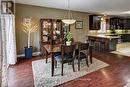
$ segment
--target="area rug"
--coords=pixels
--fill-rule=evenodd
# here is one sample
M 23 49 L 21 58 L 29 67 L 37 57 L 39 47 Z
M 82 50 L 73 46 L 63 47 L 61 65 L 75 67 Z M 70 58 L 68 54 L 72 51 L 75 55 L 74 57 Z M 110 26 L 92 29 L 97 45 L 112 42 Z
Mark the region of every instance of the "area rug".
M 116 54 L 120 55 L 129 56 L 130 58 L 130 47 L 126 47 L 128 48 L 123 48 L 119 49 L 116 51 L 115 51 L 110 52 Z
M 130 87 L 130 83 L 128 83 L 123 87 Z
M 90 73 L 98 70 L 105 67 L 109 66 L 110 65 L 97 59 L 93 58 L 93 63 L 88 65 L 90 65 L 88 68 L 84 59 L 83 61 L 82 59 L 81 64 L 81 69 L 80 71 L 76 70 L 78 69 L 77 62 L 76 60 L 75 62 L 75 66 L 76 72 L 73 72 L 72 65 L 64 64 L 64 74 L 65 75 L 61 76 L 61 65 L 60 63 L 56 64 L 58 65 L 57 68 L 55 68 L 54 76 L 52 78 L 51 75 L 51 58 L 49 58 L 49 62 L 47 63 L 45 63 L 45 59 L 38 60 L 34 61 L 32 61 L 32 65 L 33 73 L 34 83 L 35 87 L 52 87 L 66 82 L 72 80 L 76 79 Z

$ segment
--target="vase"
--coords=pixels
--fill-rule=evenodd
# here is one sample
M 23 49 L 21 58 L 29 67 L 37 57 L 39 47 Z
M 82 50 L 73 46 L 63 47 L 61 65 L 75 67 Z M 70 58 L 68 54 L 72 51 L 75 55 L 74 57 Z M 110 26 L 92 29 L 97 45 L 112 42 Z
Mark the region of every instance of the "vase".
M 33 49 L 31 45 L 28 49 L 28 47 L 25 47 L 25 58 L 30 59 L 32 58 L 32 55 Z
M 71 45 L 71 41 L 66 41 L 66 45 L 68 46 Z

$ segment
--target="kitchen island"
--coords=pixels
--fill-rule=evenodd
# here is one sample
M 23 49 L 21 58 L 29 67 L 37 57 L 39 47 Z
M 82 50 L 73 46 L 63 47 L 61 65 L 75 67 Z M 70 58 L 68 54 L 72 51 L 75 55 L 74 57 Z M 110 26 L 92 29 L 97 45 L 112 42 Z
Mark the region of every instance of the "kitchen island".
M 95 46 L 94 49 L 99 49 L 99 51 L 102 47 L 104 51 L 115 51 L 116 49 L 116 45 L 120 39 L 121 37 L 117 35 L 106 35 L 102 34 L 104 35 L 100 34 L 96 34 L 98 35 L 88 35 L 88 40 L 93 43 L 90 44 L 95 45 L 98 43 L 98 46 Z

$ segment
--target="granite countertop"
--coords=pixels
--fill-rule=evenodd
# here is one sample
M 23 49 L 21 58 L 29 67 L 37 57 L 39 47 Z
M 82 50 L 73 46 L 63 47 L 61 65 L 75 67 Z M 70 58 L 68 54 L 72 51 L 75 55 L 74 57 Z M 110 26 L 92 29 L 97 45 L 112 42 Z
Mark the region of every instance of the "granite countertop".
M 104 34 L 107 35 L 119 35 L 130 34 L 130 33 L 117 33 L 113 34 Z
M 98 37 L 110 39 L 117 39 L 122 38 L 120 36 L 116 35 L 115 36 L 113 35 L 99 34 L 94 34 L 96 35 L 89 35 L 87 36 Z
M 113 33 L 100 34 L 88 34 L 87 36 L 100 37 L 102 38 L 115 39 L 121 38 L 121 35 L 128 34 L 130 34 L 130 32 L 121 32 L 119 33 L 115 33 L 111 34 Z

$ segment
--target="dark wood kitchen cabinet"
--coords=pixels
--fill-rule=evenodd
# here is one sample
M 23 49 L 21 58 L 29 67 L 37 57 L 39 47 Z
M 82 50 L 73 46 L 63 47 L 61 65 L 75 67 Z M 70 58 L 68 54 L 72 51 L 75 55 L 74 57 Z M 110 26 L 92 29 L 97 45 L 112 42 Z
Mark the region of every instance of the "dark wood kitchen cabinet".
M 100 23 L 101 17 L 97 15 L 89 15 L 89 29 L 92 30 L 99 30 L 100 28 Z
M 114 17 L 110 18 L 110 23 L 109 21 L 110 29 L 111 30 L 118 30 L 116 29 L 126 30 L 130 29 L 130 18 L 117 17 Z
M 128 19 L 124 19 L 124 29 L 130 29 L 130 18 L 126 18 Z
M 113 17 L 114 18 L 110 18 L 110 28 L 111 30 L 118 29 L 124 29 L 124 19 L 123 18 Z
M 130 42 L 130 34 L 122 34 L 121 36 L 122 42 Z

